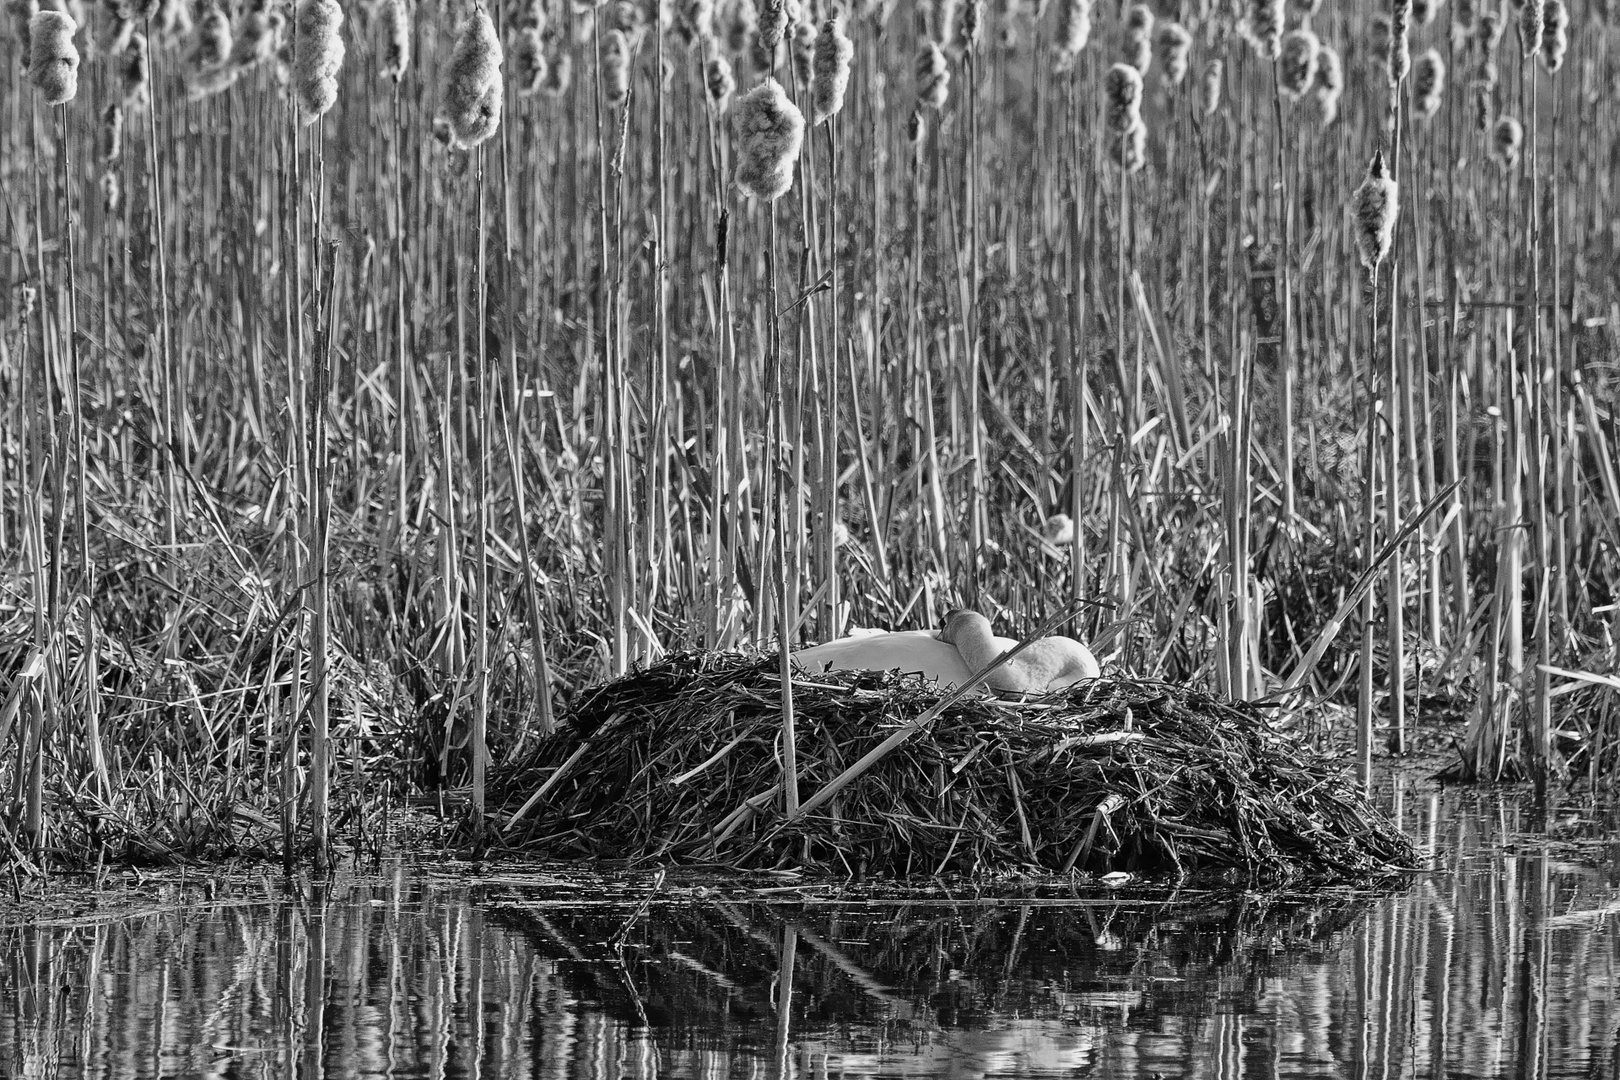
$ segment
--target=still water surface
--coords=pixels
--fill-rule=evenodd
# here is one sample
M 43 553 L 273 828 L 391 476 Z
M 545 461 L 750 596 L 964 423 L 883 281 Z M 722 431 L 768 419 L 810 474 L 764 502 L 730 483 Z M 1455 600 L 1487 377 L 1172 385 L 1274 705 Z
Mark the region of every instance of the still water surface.
M 1404 825 L 1433 847 L 1432 867 L 1399 891 L 1377 897 L 1340 891 L 1288 898 L 1088 889 L 992 900 L 961 889 L 903 902 L 848 890 L 783 887 L 760 895 L 672 879 L 643 914 L 636 912 L 641 880 L 622 890 L 531 874 L 469 876 L 452 867 L 400 867 L 287 889 L 273 876 L 212 890 L 171 880 L 148 886 L 107 909 L 29 922 L 0 917 L 0 1077 L 768 1078 L 873 1077 L 1620 1077 L 1620 847 L 1613 815 L 1556 816 L 1550 828 L 1516 804 L 1487 796 L 1425 794 L 1396 805 Z

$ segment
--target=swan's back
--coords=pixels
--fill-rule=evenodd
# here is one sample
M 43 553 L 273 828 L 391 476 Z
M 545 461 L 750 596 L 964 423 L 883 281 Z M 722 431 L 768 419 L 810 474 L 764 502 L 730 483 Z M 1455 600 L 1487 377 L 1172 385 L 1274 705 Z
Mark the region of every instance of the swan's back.
M 794 653 L 793 658 L 803 669 L 813 675 L 832 670 L 858 670 L 915 672 L 938 682 L 942 690 L 958 686 L 970 680 L 974 672 L 965 662 L 955 646 L 939 639 L 936 631 L 919 630 L 892 632 L 857 632 L 851 636 L 807 648 Z

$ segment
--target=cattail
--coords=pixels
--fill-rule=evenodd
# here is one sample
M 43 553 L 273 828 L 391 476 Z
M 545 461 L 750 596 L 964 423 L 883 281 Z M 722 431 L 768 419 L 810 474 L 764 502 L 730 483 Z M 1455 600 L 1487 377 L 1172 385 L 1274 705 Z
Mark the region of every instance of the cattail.
M 194 27 L 191 12 L 190 0 L 161 0 L 156 19 L 158 29 L 165 35 L 172 37 L 182 37 L 191 33 Z
M 1543 33 L 1543 9 L 1542 4 L 1533 0 L 1525 0 L 1517 6 L 1518 20 L 1518 27 L 1523 58 L 1528 59 L 1534 56 L 1540 51 Z
M 121 182 L 117 170 L 107 170 L 102 173 L 100 180 L 104 213 L 109 216 L 115 214 L 121 204 Z
M 552 97 L 561 97 L 566 93 L 571 83 L 571 55 L 565 51 L 557 51 L 550 56 L 542 86 L 542 91 Z
M 196 41 L 189 57 L 193 69 L 206 70 L 224 65 L 229 58 L 234 43 L 229 19 L 216 3 L 208 3 L 196 27 Z
M 6 8 L 13 24 L 13 28 L 20 45 L 20 59 L 25 70 L 28 66 L 30 55 L 30 25 L 33 18 L 39 11 L 37 0 L 6 0 Z
M 1150 9 L 1144 4 L 1134 4 L 1127 13 L 1126 30 L 1121 60 L 1135 69 L 1144 76 L 1151 65 L 1153 56 L 1152 39 L 1154 17 Z
M 1412 17 L 1419 27 L 1427 26 L 1434 20 L 1437 10 L 1436 0 L 1411 0 L 1411 9 Z
M 409 16 L 404 0 L 380 0 L 378 15 L 382 30 L 383 45 L 380 75 L 397 83 L 401 81 L 410 59 L 411 39 Z M 535 23 L 532 11 L 529 20 L 529 28 L 534 30 L 537 44 L 542 26 Z M 544 6 L 538 8 L 542 25 L 544 17 Z
M 1399 208 L 1399 188 L 1389 173 L 1382 150 L 1377 150 L 1369 166 L 1366 177 L 1354 194 L 1358 246 L 1362 265 L 1373 273 L 1389 253 Z
M 29 77 L 48 105 L 65 104 L 76 96 L 79 55 L 72 41 L 76 27 L 72 19 L 64 13 L 53 11 L 39 11 L 32 17 L 29 27 L 30 59 Z
M 1290 99 L 1297 101 L 1313 86 L 1318 68 L 1320 45 L 1319 39 L 1311 30 L 1302 27 L 1289 32 L 1283 37 L 1279 53 L 1277 74 L 1279 90 Z
M 1114 162 L 1120 165 L 1126 173 L 1134 173 L 1140 170 L 1145 162 L 1146 136 L 1146 127 L 1138 115 L 1134 122 L 1123 130 L 1111 134 L 1111 155 Z
M 794 166 L 799 155 L 804 131 L 804 118 L 774 79 L 768 79 L 738 99 L 733 110 L 735 126 L 739 141 L 736 179 L 743 191 L 754 198 L 773 201 L 787 192 L 791 186 Z
M 1248 22 L 1248 30 L 1251 44 L 1265 59 L 1274 60 L 1279 58 L 1285 17 L 1284 0 L 1251 0 Z
M 713 0 L 686 0 L 681 6 L 674 25 L 677 37 L 689 48 L 714 37 L 714 9 Z
M 545 0 L 526 0 L 521 4 L 518 20 L 518 26 L 531 28 L 541 33 L 543 41 L 545 31 L 549 23 L 548 11 Z
M 617 106 L 627 98 L 629 91 L 629 75 L 630 47 L 627 36 L 622 30 L 612 29 L 602 38 L 601 67 L 601 77 L 604 96 L 609 104 Z
M 489 14 L 480 7 L 465 21 L 452 49 L 444 85 L 444 108 L 455 143 L 463 148 L 470 149 L 492 136 L 499 126 L 503 104 L 503 88 L 500 69 L 503 57 L 499 40 Z
M 963 0 L 957 6 L 956 31 L 954 41 L 955 46 L 964 52 L 971 51 L 976 48 L 981 34 L 984 21 L 984 0 Z
M 336 100 L 338 87 L 337 76 L 342 64 L 345 50 L 339 32 L 344 13 L 335 0 L 300 0 L 296 13 L 296 37 L 294 45 L 294 80 L 298 103 L 305 124 L 312 123 L 329 110 Z
M 1367 54 L 1371 61 L 1383 70 L 1387 75 L 1390 69 L 1390 64 L 1393 36 L 1390 18 L 1386 13 L 1378 12 L 1371 16 L 1367 24 Z
M 1322 127 L 1329 127 L 1336 120 L 1344 83 L 1342 63 L 1338 52 L 1330 46 L 1323 44 L 1318 52 L 1316 76 L 1313 88 L 1313 98 L 1318 121 Z
M 1179 23 L 1167 22 L 1159 28 L 1156 41 L 1158 60 L 1163 80 L 1170 85 L 1178 85 L 1184 81 L 1189 65 L 1189 55 L 1192 42 L 1191 34 Z
M 757 9 L 757 21 L 753 44 L 753 57 L 756 67 L 763 73 L 767 75 L 775 70 L 778 62 L 780 46 L 784 35 L 789 25 L 785 0 L 762 0 Z
M 1474 83 L 1488 91 L 1493 89 L 1497 86 L 1499 79 L 1498 67 L 1494 59 L 1488 56 L 1480 58 L 1475 68 Z
M 124 52 L 120 66 L 121 96 L 122 104 L 128 112 L 139 113 L 149 105 L 149 78 L 148 45 L 145 35 L 141 33 L 133 33 Z
M 1562 65 L 1568 46 L 1568 12 L 1563 0 L 1546 0 L 1542 7 L 1542 35 L 1540 53 L 1543 66 L 1550 73 L 1556 73 Z M 1537 1 L 1529 0 L 1531 6 Z
M 709 99 L 713 103 L 716 113 L 723 113 L 727 108 L 737 85 L 730 62 L 723 55 L 715 54 L 708 60 L 705 72 L 705 84 Z
M 726 47 L 734 55 L 739 56 L 746 55 L 751 48 L 758 21 L 756 8 L 753 0 L 734 0 L 726 10 L 724 33 Z
M 1109 131 L 1117 135 L 1124 133 L 1134 124 L 1140 121 L 1140 109 L 1143 93 L 1142 74 L 1133 66 L 1118 62 L 1109 69 L 1104 80 L 1104 88 L 1107 124 Z
M 1443 94 L 1446 69 L 1443 59 L 1437 49 L 1430 48 L 1418 57 L 1415 65 L 1413 81 L 1414 105 L 1418 114 L 1425 119 L 1430 119 L 1438 112 Z
M 111 164 L 121 156 L 124 119 L 123 107 L 117 102 L 107 105 L 103 111 L 99 145 L 99 157 L 104 164 Z
M 164 0 L 121 0 L 121 14 L 126 18 L 139 25 L 144 25 L 157 17 L 162 9 Z
M 604 34 L 616 30 L 620 31 L 625 37 L 632 53 L 636 50 L 647 24 L 643 17 L 643 10 L 632 0 L 611 0 L 600 9 L 602 13 L 602 28 Z
M 1492 149 L 1493 155 L 1505 170 L 1513 167 L 1518 163 L 1523 140 L 1523 128 L 1519 121 L 1511 117 L 1503 116 L 1497 120 L 1492 130 Z
M 530 96 L 540 90 L 547 73 L 547 66 L 541 29 L 529 24 L 518 29 L 514 46 L 513 79 L 520 96 Z
M 597 8 L 593 5 L 581 7 L 576 3 L 573 7 L 573 15 L 570 26 L 573 44 L 581 46 L 590 46 L 595 40 L 597 28 Z M 459 26 L 459 21 L 450 25 Z
M 1054 46 L 1057 53 L 1057 70 L 1062 71 L 1070 70 L 1088 42 L 1091 29 L 1091 12 L 1092 0 L 1059 0 L 1056 40 Z
M 1497 10 L 1488 8 L 1480 14 L 1474 39 L 1482 55 L 1489 55 L 1495 52 L 1505 28 Z
M 817 32 L 814 24 L 807 22 L 800 22 L 794 25 L 790 48 L 794 73 L 798 86 L 802 87 L 808 85 L 813 73 L 813 65 Z
M 228 62 L 231 68 L 242 70 L 267 62 L 275 56 L 285 24 L 284 16 L 278 11 L 268 10 L 261 4 L 246 12 L 241 19 Z M 388 4 L 399 0 L 384 0 L 385 11 Z
M 1151 10 L 1146 4 L 1138 3 L 1132 5 L 1126 13 L 1126 23 L 1125 30 L 1127 34 L 1145 37 L 1151 37 L 1155 23 L 1155 18 Z
M 1201 104 L 1204 115 L 1213 115 L 1220 106 L 1224 76 L 1224 61 L 1220 58 L 1214 58 L 1204 67 L 1201 85 Z
M 939 46 L 932 41 L 924 41 L 915 63 L 916 92 L 919 104 L 937 110 L 942 109 L 947 99 L 950 75 L 944 55 Z
M 1453 0 L 1453 7 L 1452 28 L 1455 33 L 1466 39 L 1474 33 L 1479 16 L 1478 0 Z
M 838 113 L 843 107 L 854 51 L 853 41 L 844 33 L 842 17 L 835 16 L 825 21 L 816 45 L 811 93 L 813 123 L 819 125 Z

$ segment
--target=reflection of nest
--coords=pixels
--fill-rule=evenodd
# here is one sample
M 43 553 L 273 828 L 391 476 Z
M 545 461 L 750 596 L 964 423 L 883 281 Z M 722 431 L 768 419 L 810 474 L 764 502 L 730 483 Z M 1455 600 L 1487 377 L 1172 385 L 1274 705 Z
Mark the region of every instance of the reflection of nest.
M 774 659 L 692 652 L 584 693 L 565 728 L 492 781 L 510 810 L 531 802 L 513 842 L 551 856 L 716 861 L 740 867 L 804 865 L 839 874 L 918 874 L 1127 869 L 1147 873 L 1230 869 L 1253 881 L 1374 877 L 1414 858 L 1410 843 L 1333 768 L 1274 733 L 1259 710 L 1163 683 L 1116 680 L 1087 681 L 1033 705 L 963 699 L 882 758 L 829 802 L 789 825 L 780 817 L 779 698 Z M 800 792 L 806 800 L 899 728 L 941 701 L 928 684 L 890 674 L 834 672 L 794 686 Z

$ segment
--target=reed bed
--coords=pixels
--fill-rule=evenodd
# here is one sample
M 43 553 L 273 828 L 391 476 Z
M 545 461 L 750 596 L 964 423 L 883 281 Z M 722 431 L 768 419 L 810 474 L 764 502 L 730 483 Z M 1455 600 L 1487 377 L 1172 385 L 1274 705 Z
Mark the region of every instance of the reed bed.
M 1118 671 L 1249 697 L 1360 704 L 1364 775 L 1375 747 L 1403 751 L 1433 679 L 1469 685 L 1474 699 L 1458 771 L 1481 779 L 1612 777 L 1620 714 L 1609 673 L 1620 667 L 1620 375 L 1610 93 L 1620 73 L 1606 6 L 1117 5 L 718 0 L 717 4 L 221 0 L 83 6 L 16 0 L 0 39 L 0 704 L 0 849 L 29 865 L 99 857 L 114 836 L 203 851 L 175 805 L 241 806 L 279 822 L 287 854 L 331 844 L 324 793 L 367 759 L 338 745 L 346 723 L 402 735 L 383 772 L 431 789 L 469 785 L 547 732 L 578 690 L 675 652 L 827 639 L 854 625 L 919 626 L 966 602 L 1022 633 L 1058 613 Z M 1362 266 L 1353 194 L 1380 153 L 1399 200 L 1385 255 Z M 346 671 L 364 671 L 389 710 L 331 700 Z M 209 673 L 199 695 L 155 691 L 178 671 Z M 738 130 L 765 94 L 781 132 Z M 161 744 L 216 748 L 198 758 L 150 752 Z
M 1162 682 L 1119 678 L 1081 683 L 1068 692 L 1026 704 L 964 698 L 876 762 L 829 800 L 795 819 L 782 803 L 775 659 L 687 652 L 584 693 L 560 730 L 496 778 L 508 808 L 507 844 L 551 857 L 714 862 L 752 869 L 792 865 L 850 876 L 1093 872 L 1125 871 L 1182 877 L 1231 872 L 1230 880 L 1272 883 L 1369 879 L 1413 865 L 1412 845 L 1339 768 L 1275 733 L 1266 710 Z M 802 792 L 818 792 L 904 725 L 941 703 L 940 692 L 913 675 L 836 672 L 793 683 Z

